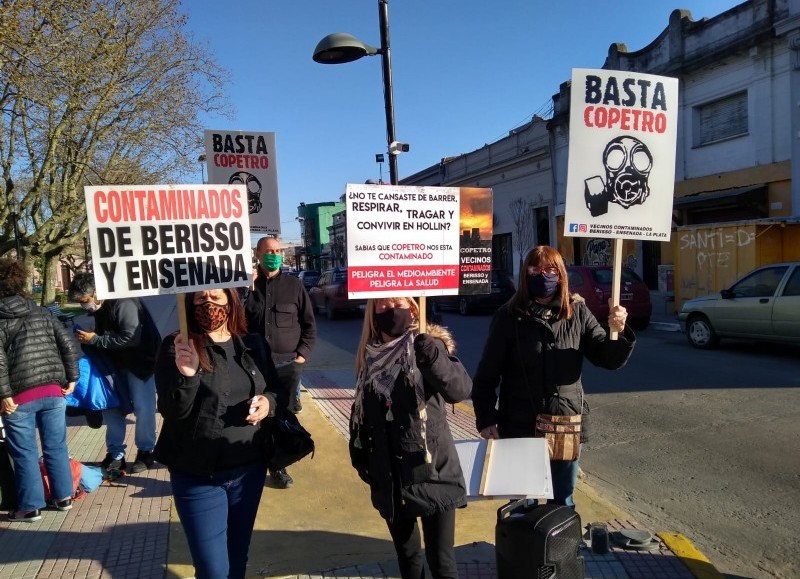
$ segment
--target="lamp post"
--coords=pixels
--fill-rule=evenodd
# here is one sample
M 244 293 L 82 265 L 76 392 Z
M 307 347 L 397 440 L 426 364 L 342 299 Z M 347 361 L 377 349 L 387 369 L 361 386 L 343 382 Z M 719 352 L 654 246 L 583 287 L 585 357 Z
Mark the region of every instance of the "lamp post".
M 365 56 L 381 55 L 384 91 L 384 98 L 389 158 L 390 181 L 392 185 L 398 185 L 397 154 L 401 151 L 408 151 L 408 146 L 404 145 L 398 150 L 395 138 L 395 126 L 390 47 L 389 36 L 388 9 L 388 0 L 378 0 L 380 33 L 381 45 L 379 49 L 366 44 L 347 33 L 334 33 L 327 36 L 318 43 L 314 51 L 313 61 L 324 64 L 340 64 L 354 61 Z
M 205 184 L 204 164 L 206 160 L 206 156 L 205 154 L 201 154 L 198 158 L 198 162 L 200 163 L 201 169 L 201 184 Z

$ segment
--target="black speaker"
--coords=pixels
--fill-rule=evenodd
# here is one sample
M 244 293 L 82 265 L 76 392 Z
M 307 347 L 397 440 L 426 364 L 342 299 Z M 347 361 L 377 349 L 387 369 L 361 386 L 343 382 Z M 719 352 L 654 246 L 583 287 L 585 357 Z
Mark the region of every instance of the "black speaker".
M 498 508 L 495 540 L 497 579 L 584 579 L 584 561 L 579 548 L 583 542 L 580 516 L 572 509 L 557 505 L 525 506 L 525 499 Z

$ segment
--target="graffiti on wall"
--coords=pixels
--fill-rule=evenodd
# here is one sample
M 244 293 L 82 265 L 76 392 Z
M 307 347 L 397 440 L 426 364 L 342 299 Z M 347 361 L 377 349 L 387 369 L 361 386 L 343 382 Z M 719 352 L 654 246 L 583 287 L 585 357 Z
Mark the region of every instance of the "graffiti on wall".
M 610 239 L 598 238 L 588 239 L 585 253 L 583 257 L 583 265 L 608 265 L 611 263 L 612 249 L 612 244 Z
M 739 229 L 733 230 L 724 230 L 720 228 L 711 230 L 701 230 L 683 233 L 680 238 L 680 250 L 695 249 L 698 267 L 708 267 L 725 268 L 730 267 L 733 251 L 738 248 L 746 246 L 754 242 L 756 236 L 754 232 Z

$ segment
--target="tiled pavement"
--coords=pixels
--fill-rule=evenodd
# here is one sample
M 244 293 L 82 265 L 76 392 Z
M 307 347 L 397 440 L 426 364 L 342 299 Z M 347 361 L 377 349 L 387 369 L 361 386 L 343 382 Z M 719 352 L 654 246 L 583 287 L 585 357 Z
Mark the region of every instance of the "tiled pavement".
M 12 523 L 0 516 L 0 579 L 45 578 L 71 577 L 80 578 L 146 579 L 172 577 L 166 570 L 169 542 L 171 500 L 166 468 L 160 467 L 105 485 L 76 503 L 70 512 L 44 511 L 42 520 L 32 524 Z M 658 550 L 649 552 L 629 552 L 614 548 L 605 556 L 594 555 L 588 548 L 583 548 L 587 579 L 688 579 L 694 576 L 662 542 Z M 338 375 L 308 370 L 304 379 L 306 390 L 324 414 L 342 435 L 346 437 L 353 390 L 336 384 L 345 382 Z M 84 463 L 98 463 L 104 456 L 104 429 L 94 430 L 85 425 L 84 419 L 68 419 L 68 443 L 74 458 Z M 458 547 L 459 575 L 462 579 L 492 579 L 496 577 L 493 547 L 487 543 Z M 297 577 L 352 577 L 369 578 L 398 577 L 394 560 L 338 569 L 322 570 L 316 574 Z M 454 439 L 474 437 L 474 419 L 466 408 L 456 405 L 448 416 Z M 633 520 L 608 521 L 609 529 L 636 528 Z M 129 448 L 133 447 L 133 429 L 129 427 Z

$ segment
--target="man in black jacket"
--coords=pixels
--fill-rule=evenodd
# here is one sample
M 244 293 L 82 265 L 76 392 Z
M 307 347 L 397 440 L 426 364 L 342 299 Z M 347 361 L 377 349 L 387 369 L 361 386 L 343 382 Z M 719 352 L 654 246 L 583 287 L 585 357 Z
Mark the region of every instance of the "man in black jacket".
M 106 436 L 107 454 L 101 465 L 112 479 L 124 471 L 136 473 L 149 469 L 153 464 L 153 451 L 156 440 L 156 395 L 154 377 L 155 351 L 156 341 L 148 333 L 152 332 L 153 324 L 145 323 L 147 314 L 137 298 L 97 300 L 94 276 L 88 273 L 78 273 L 70 285 L 68 294 L 69 300 L 78 303 L 95 318 L 95 331 L 76 330 L 75 335 L 81 344 L 104 350 L 127 383 L 134 414 L 136 418 L 135 429 L 136 459 L 128 470 L 125 458 L 125 446 L 126 420 L 124 411 L 120 408 L 103 409 L 103 420 L 107 427 Z
M 282 388 L 289 393 L 289 409 L 296 414 L 302 410 L 300 399 L 300 380 L 303 367 L 310 355 L 316 339 L 315 319 L 310 299 L 300 279 L 281 273 L 282 260 L 280 243 L 275 237 L 263 237 L 258 241 L 255 254 L 258 264 L 255 284 L 246 301 L 245 308 L 249 333 L 261 335 L 269 344 Z M 282 488 L 287 488 L 294 481 L 283 468 L 270 474 L 273 483 Z

